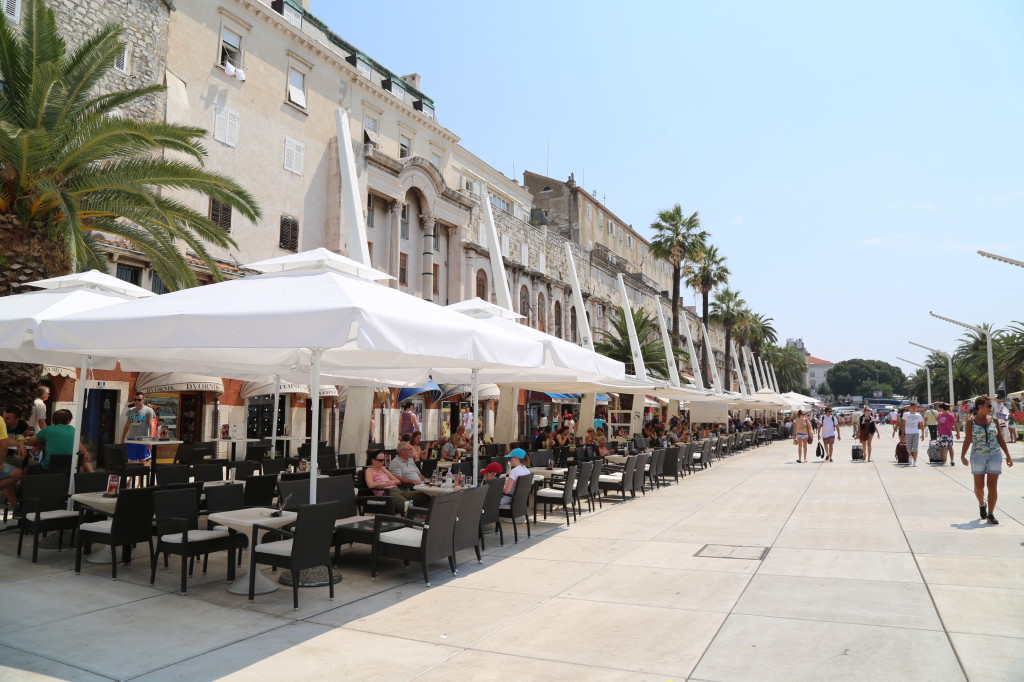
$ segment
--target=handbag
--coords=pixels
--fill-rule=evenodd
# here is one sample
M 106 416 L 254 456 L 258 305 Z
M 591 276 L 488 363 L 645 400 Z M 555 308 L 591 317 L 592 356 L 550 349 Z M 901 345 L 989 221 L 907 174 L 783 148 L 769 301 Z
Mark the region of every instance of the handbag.
M 816 451 L 816 457 L 821 458 L 825 458 L 825 451 L 823 445 L 819 440 Z

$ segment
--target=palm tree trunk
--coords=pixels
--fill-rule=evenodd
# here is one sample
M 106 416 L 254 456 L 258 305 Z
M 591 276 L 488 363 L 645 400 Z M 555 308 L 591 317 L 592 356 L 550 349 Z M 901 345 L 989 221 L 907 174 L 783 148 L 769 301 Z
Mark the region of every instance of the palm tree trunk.
M 63 245 L 48 238 L 45 227 L 38 225 L 33 225 L 26 229 L 14 214 L 0 214 L 0 244 L 5 245 L 0 256 L 0 297 L 30 291 L 24 285 L 30 282 L 71 273 L 71 259 L 68 251 Z M 42 370 L 40 365 L 19 363 L 0 362 L 0 405 L 17 407 L 24 411 L 32 404 L 35 389 L 38 385 Z
M 672 336 L 674 343 L 679 344 L 679 311 L 680 285 L 681 273 L 679 264 L 675 263 L 673 267 L 672 312 Z
M 706 388 L 710 388 L 713 384 L 710 377 L 709 370 L 709 363 L 708 363 L 710 351 L 702 334 L 701 369 Z M 702 290 L 702 323 L 706 329 L 708 325 L 709 303 L 709 290 Z
M 732 378 L 730 372 L 730 366 L 731 356 L 730 351 L 731 327 L 725 326 L 725 390 L 731 390 L 732 384 Z

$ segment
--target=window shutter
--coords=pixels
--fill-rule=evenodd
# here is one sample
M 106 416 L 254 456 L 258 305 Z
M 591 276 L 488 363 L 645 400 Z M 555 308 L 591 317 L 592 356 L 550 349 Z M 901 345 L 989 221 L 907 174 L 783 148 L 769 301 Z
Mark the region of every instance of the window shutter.
M 546 271 L 546 254 L 543 252 L 539 252 L 539 261 L 538 268 L 540 272 L 545 273 Z
M 129 47 L 125 46 L 122 52 L 115 58 L 114 67 L 117 71 L 126 72 L 127 62 L 127 51 Z M 7 2 L 11 2 L 13 0 L 7 0 Z
M 280 223 L 280 237 L 279 244 L 280 248 L 291 251 L 298 251 L 298 234 L 299 224 L 297 219 L 287 216 L 281 216 Z
M 215 112 L 214 133 L 214 139 L 227 145 L 233 147 L 237 147 L 239 135 L 240 121 L 240 115 L 236 112 L 227 109 L 222 107 L 218 107 Z
M 529 248 L 527 244 L 523 243 L 521 247 L 520 259 L 522 264 L 528 266 L 529 262 Z
M 510 236 L 504 233 L 501 237 L 501 252 L 504 257 L 509 257 L 510 251 Z
M 3 5 L 4 13 L 8 19 L 15 23 L 19 23 L 20 18 L 21 0 L 3 0 Z
M 488 241 L 487 230 L 484 222 L 481 218 L 478 223 L 478 243 L 484 246 L 489 246 Z
M 304 145 L 301 143 L 286 137 L 284 143 L 284 169 L 298 175 L 302 174 L 304 151 Z
M 211 198 L 210 201 L 210 220 L 219 226 L 226 233 L 230 234 L 231 228 L 232 211 L 230 205 Z

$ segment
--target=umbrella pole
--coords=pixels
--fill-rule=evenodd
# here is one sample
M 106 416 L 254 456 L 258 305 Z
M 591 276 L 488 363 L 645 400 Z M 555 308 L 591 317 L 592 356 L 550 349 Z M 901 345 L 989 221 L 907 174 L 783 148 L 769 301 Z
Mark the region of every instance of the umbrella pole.
M 275 382 L 272 421 L 272 427 L 271 446 L 274 451 L 272 456 L 276 457 L 277 439 L 278 434 L 277 429 L 277 425 L 280 395 L 280 374 L 274 376 Z
M 84 412 L 84 405 L 85 383 L 90 366 L 89 356 L 82 355 L 78 380 L 75 389 L 75 412 L 73 422 L 75 426 L 74 430 L 69 488 L 68 510 L 72 509 L 73 502 L 69 497 L 75 493 L 74 484 L 75 474 L 78 464 L 78 457 L 81 440 L 82 425 L 82 416 Z
M 318 463 L 319 416 L 319 395 L 320 369 L 322 349 L 313 349 L 310 391 L 312 401 L 311 410 L 312 416 L 310 454 L 310 503 L 315 505 L 317 500 L 316 496 Z
M 479 412 L 478 399 L 478 380 L 479 370 L 475 369 L 472 372 L 471 397 L 472 403 L 473 425 L 473 454 L 472 458 L 473 466 L 473 474 L 472 479 L 474 487 L 478 484 L 477 477 L 478 477 L 479 441 L 479 430 L 476 424 L 478 410 Z

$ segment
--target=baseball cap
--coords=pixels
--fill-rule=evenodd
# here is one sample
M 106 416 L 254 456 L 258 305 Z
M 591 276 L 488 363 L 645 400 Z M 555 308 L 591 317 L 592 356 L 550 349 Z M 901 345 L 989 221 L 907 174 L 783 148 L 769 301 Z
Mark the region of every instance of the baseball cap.
M 502 466 L 496 462 L 491 462 L 485 467 L 481 470 L 481 473 L 492 473 L 499 474 L 503 473 Z
M 521 460 L 525 459 L 526 453 L 522 448 L 516 448 L 504 456 L 507 458 L 517 458 Z

